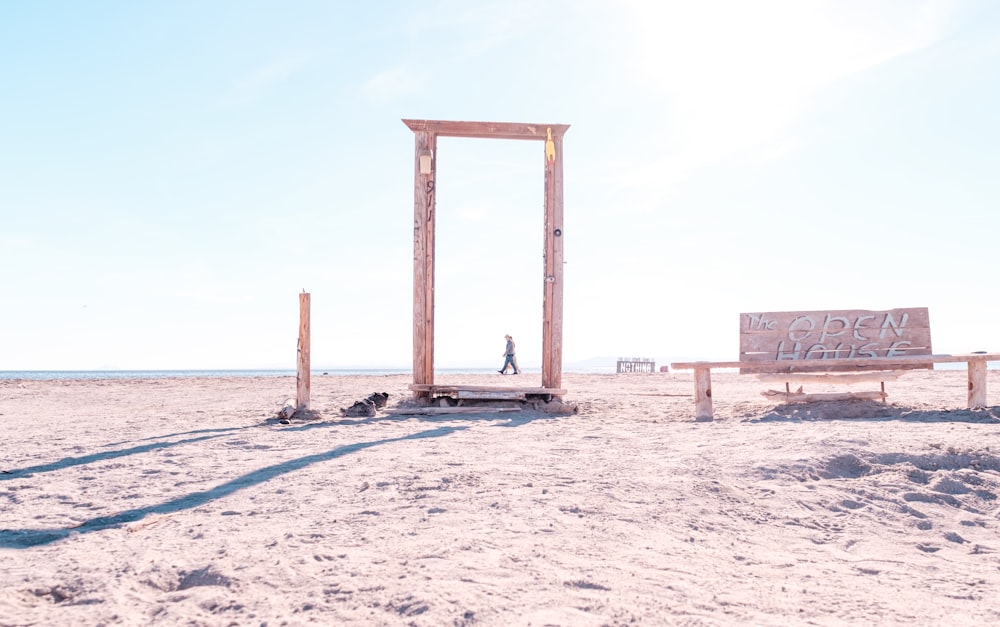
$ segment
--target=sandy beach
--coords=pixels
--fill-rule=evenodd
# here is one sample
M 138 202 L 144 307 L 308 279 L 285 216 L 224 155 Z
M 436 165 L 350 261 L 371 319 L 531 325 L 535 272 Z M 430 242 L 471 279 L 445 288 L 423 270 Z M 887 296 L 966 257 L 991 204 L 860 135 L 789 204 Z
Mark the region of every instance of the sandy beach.
M 564 374 L 565 399 L 579 407 L 575 415 L 521 412 L 344 418 L 339 410 L 374 392 L 389 392 L 388 410 L 409 398 L 409 375 L 312 377 L 312 406 L 318 418 L 281 424 L 275 415 L 295 390 L 294 377 L 57 381 L 0 381 L 0 418 L 4 431 L 0 480 L 0 625 L 749 625 L 979 625 L 1000 623 L 1000 406 L 1000 372 L 989 371 L 988 409 L 967 410 L 965 371 L 915 372 L 887 385 L 890 401 L 782 405 L 759 394 L 770 385 L 736 373 L 713 375 L 716 421 L 695 422 L 691 372 L 621 375 Z M 511 377 L 454 375 L 437 381 L 500 386 Z M 524 374 L 518 384 L 539 385 L 538 375 Z

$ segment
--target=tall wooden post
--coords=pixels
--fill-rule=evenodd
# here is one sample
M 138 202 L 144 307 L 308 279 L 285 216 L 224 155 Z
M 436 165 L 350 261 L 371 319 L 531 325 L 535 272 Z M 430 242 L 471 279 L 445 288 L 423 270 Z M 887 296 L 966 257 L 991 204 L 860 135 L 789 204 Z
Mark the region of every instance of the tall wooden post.
M 543 339 L 542 388 L 561 388 L 563 296 L 563 199 L 562 133 L 553 134 L 549 127 L 545 144 L 545 167 L 544 240 L 545 244 L 544 259 L 543 305 Z
M 307 410 L 310 402 L 311 367 L 310 362 L 310 294 L 304 292 L 299 295 L 300 315 L 298 344 L 297 348 L 296 411 Z
M 434 304 L 435 252 L 435 213 L 436 201 L 435 186 L 436 134 L 425 131 L 415 131 L 414 222 L 413 375 L 414 383 L 432 385 L 434 381 Z M 429 392 L 416 392 L 415 397 L 429 396 Z

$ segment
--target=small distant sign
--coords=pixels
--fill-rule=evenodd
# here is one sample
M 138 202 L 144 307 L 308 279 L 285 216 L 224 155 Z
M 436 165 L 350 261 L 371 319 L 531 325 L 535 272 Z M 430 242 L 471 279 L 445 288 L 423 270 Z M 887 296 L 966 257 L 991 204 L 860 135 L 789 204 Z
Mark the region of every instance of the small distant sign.
M 617 373 L 634 373 L 638 372 L 645 373 L 650 373 L 655 372 L 655 362 L 653 359 L 641 358 L 623 358 L 619 357 L 617 361 Z

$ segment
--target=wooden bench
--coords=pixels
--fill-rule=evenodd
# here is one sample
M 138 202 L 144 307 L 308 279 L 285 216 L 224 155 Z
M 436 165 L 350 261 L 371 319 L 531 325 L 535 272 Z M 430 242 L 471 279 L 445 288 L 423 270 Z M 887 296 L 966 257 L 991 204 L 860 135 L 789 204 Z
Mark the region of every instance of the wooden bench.
M 932 351 L 928 308 L 908 308 L 883 311 L 849 310 L 763 313 L 740 313 L 740 361 L 716 362 L 701 361 L 671 363 L 672 370 L 694 370 L 696 420 L 713 420 L 711 369 L 738 368 L 741 374 L 756 374 L 765 380 L 785 382 L 785 392 L 768 391 L 763 394 L 782 397 L 788 402 L 856 398 L 885 398 L 885 381 L 893 380 L 908 370 L 933 368 L 936 363 L 968 363 L 968 408 L 986 407 L 986 367 L 988 361 L 1000 361 L 1000 355 L 981 352 L 958 355 L 935 355 Z M 875 392 L 836 394 L 806 394 L 799 390 L 791 392 L 791 382 L 854 383 L 860 381 L 880 381 L 882 390 Z

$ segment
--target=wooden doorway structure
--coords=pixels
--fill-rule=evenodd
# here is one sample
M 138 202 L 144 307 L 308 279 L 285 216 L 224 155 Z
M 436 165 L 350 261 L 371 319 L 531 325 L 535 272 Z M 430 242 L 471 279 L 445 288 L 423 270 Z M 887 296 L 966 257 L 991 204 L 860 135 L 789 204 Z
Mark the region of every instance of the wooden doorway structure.
M 562 156 L 563 136 L 570 125 L 422 120 L 403 119 L 404 123 L 415 133 L 414 166 L 414 269 L 413 328 L 413 383 L 410 387 L 416 398 L 432 398 L 438 386 L 434 386 L 434 300 L 436 193 L 436 154 L 438 137 L 528 140 L 540 141 L 544 147 L 544 218 L 542 367 L 541 388 L 524 388 L 524 392 L 530 396 L 564 396 L 561 386 L 563 313 L 563 165 Z M 489 390 L 477 388 L 486 398 Z

